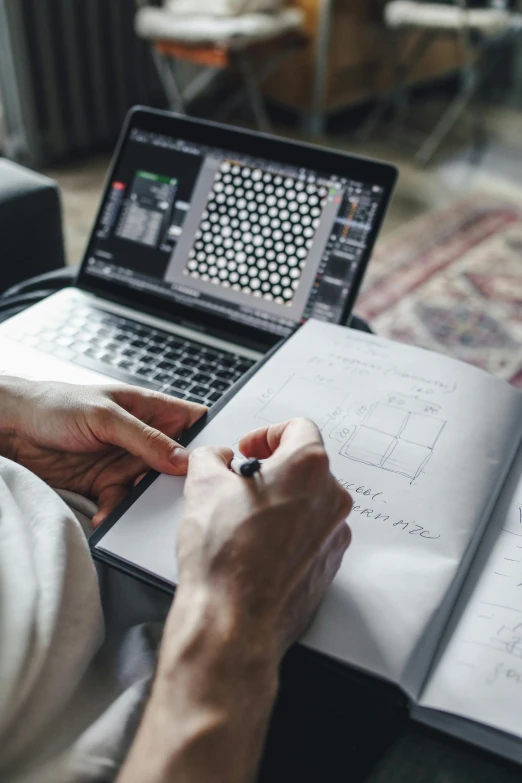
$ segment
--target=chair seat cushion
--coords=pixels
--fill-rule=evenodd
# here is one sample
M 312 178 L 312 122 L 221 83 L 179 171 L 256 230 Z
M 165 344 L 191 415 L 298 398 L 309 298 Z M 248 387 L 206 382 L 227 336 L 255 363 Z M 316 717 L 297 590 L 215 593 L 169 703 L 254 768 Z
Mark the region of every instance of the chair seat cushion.
M 224 17 L 231 17 L 247 13 L 274 12 L 280 10 L 283 4 L 283 0 L 166 0 L 164 4 L 167 11 L 179 15 L 190 16 L 203 14 L 208 15 Z
M 179 16 L 164 9 L 146 7 L 139 10 L 135 19 L 136 34 L 145 39 L 170 41 L 194 44 L 229 44 L 233 42 L 235 46 L 243 46 L 260 41 L 272 39 L 290 31 L 300 29 L 304 20 L 304 13 L 298 9 L 285 9 L 275 14 L 247 14 L 235 17 L 224 18 L 213 16 L 198 15 L 190 16 Z
M 435 3 L 415 2 L 411 0 L 393 0 L 385 6 L 385 19 L 388 26 L 393 28 L 408 27 L 448 30 L 457 30 L 461 28 L 464 20 L 470 28 L 482 33 L 493 35 L 507 28 L 511 20 L 511 15 L 509 11 L 490 9 L 471 9 L 465 12 L 456 5 L 452 6 Z

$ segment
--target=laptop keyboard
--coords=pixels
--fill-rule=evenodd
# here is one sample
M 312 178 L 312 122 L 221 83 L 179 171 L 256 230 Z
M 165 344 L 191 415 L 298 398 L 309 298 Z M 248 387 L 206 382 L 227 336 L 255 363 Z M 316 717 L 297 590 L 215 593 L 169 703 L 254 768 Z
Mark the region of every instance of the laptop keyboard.
M 13 326 L 13 339 L 78 365 L 101 372 L 119 380 L 144 386 L 183 399 L 212 406 L 256 361 L 166 332 L 111 313 L 83 305 L 79 307 L 71 306 L 47 315 L 45 324 L 27 321 Z

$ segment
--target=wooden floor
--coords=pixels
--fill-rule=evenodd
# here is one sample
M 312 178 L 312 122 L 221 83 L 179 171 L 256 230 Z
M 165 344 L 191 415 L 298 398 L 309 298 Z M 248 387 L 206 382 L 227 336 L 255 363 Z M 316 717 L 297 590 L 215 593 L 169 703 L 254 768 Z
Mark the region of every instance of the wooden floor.
M 323 144 L 346 151 L 378 158 L 392 162 L 400 168 L 399 183 L 381 235 L 385 236 L 425 212 L 445 206 L 456 198 L 473 189 L 520 191 L 522 198 L 522 113 L 507 109 L 489 108 L 485 111 L 489 134 L 489 145 L 479 161 L 473 162 L 466 125 L 462 123 L 444 145 L 436 160 L 429 167 L 420 168 L 412 162 L 415 146 L 402 138 L 400 142 L 390 139 L 385 128 L 381 129 L 372 141 L 364 144 L 355 144 L 347 134 L 328 135 L 319 141 Z M 73 265 L 80 261 L 96 214 L 110 157 L 97 157 L 82 162 L 46 172 L 59 181 L 62 193 L 68 262 Z M 284 128 L 277 128 L 280 135 L 296 136 Z

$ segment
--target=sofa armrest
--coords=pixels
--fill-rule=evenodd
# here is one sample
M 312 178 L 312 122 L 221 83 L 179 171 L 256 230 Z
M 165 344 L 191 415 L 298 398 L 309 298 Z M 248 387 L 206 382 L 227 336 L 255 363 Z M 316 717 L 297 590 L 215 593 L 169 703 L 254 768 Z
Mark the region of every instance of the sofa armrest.
M 61 204 L 57 183 L 47 177 L 29 170 L 5 159 L 0 159 L 0 293 L 13 285 L 33 276 L 64 267 L 65 261 L 62 228 Z

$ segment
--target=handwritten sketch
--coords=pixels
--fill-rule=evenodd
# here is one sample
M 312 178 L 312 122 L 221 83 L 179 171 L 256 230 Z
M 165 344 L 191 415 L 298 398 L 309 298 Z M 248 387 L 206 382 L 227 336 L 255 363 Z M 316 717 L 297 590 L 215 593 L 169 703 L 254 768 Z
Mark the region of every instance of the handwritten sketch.
M 304 417 L 312 419 L 322 430 L 330 420 L 331 411 L 339 407 L 346 397 L 347 392 L 320 379 L 303 378 L 294 374 L 278 390 L 267 390 L 266 396 L 262 395 L 260 401 L 265 403 L 257 414 L 256 418 L 272 423 L 296 417 Z
M 385 401 L 373 403 L 360 423 L 349 428 L 350 432 L 349 436 L 339 453 L 346 458 L 406 476 L 413 481 L 419 476 L 432 456 L 437 442 L 446 423 L 447 422 L 435 415 L 441 411 L 437 406 L 400 395 L 389 395 Z
M 499 627 L 494 637 L 491 637 L 491 643 L 499 649 L 508 654 L 522 659 L 522 623 L 518 622 L 515 624 L 504 624 Z

